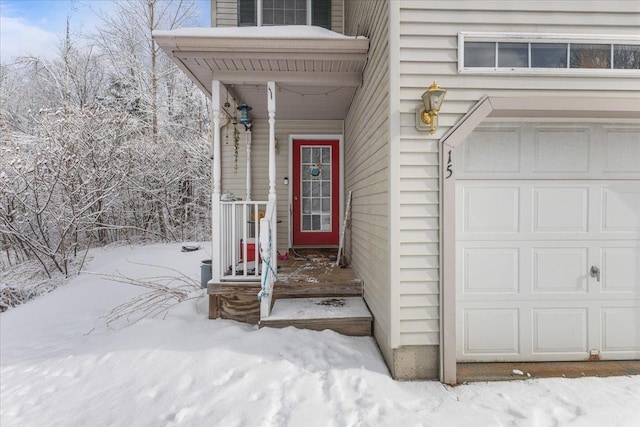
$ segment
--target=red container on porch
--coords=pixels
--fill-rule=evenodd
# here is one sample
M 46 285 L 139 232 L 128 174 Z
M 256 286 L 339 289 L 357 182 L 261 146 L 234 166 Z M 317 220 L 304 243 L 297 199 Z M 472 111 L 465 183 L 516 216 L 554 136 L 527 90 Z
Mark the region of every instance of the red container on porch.
M 246 246 L 247 254 L 246 260 L 247 262 L 254 261 L 255 259 L 255 253 L 256 244 L 254 239 L 247 239 L 247 241 L 245 245 L 241 239 L 241 248 L 240 259 L 244 259 L 244 254 L 245 246 Z M 258 252 L 258 257 L 259 261 L 261 261 L 261 257 L 259 251 Z

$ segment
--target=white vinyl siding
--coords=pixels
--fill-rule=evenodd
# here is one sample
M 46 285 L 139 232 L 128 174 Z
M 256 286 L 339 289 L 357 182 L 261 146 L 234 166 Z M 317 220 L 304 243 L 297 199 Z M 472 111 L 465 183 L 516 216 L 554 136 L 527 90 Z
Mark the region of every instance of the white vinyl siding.
M 438 139 L 485 95 L 496 96 L 618 97 L 637 98 L 640 94 L 637 77 L 621 76 L 610 78 L 583 76 L 462 75 L 458 73 L 458 32 L 508 32 L 590 34 L 637 36 L 640 19 L 640 2 L 619 1 L 597 2 L 558 1 L 552 2 L 525 2 L 503 1 L 473 2 L 456 0 L 441 2 L 411 0 L 400 2 L 400 65 L 400 201 L 401 258 L 400 265 L 400 345 L 439 344 L 438 312 L 439 262 L 438 244 L 439 240 L 438 219 L 439 188 Z M 433 137 L 415 128 L 415 108 L 420 104 L 420 97 L 434 79 L 448 91 L 439 116 L 439 129 Z
M 352 212 L 352 223 L 349 254 L 352 266 L 364 282 L 365 298 L 376 320 L 376 337 L 382 348 L 390 349 L 391 308 L 389 270 L 389 115 L 388 3 L 384 1 L 347 1 L 345 5 L 345 20 L 348 24 L 344 32 L 348 35 L 362 35 L 371 39 L 367 66 L 363 74 L 363 83 L 356 93 L 345 122 L 345 192 L 353 191 Z
M 212 0 L 212 10 L 215 10 L 212 14 L 215 18 L 215 22 L 214 27 L 234 27 L 238 26 L 237 7 L 237 0 Z M 346 0 L 332 0 L 331 5 L 331 30 L 340 33 L 344 33 L 344 21 L 343 2 Z
M 278 141 L 277 167 L 276 172 L 277 213 L 278 219 L 282 221 L 278 226 L 278 250 L 282 253 L 287 253 L 289 238 L 288 234 L 289 188 L 292 183 L 292 178 L 289 174 L 288 144 L 290 134 L 337 135 L 342 133 L 343 122 L 339 120 L 317 121 L 308 121 L 280 120 L 276 119 L 275 134 Z M 234 170 L 234 150 L 233 133 L 230 132 L 227 145 L 227 128 L 222 128 L 222 192 L 229 191 L 244 200 L 246 196 L 246 142 L 244 128 L 239 124 L 240 134 L 237 171 Z M 266 201 L 268 197 L 268 142 L 269 132 L 268 121 L 256 119 L 253 123 L 252 148 L 251 152 L 252 166 L 252 201 Z M 289 177 L 289 185 L 284 185 L 284 177 Z

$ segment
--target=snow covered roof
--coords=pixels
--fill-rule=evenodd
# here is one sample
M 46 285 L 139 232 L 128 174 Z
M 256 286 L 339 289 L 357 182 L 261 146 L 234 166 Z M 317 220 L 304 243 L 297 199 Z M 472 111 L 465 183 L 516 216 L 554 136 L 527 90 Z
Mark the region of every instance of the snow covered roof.
M 300 87 L 310 87 L 321 88 L 315 92 L 336 94 L 327 98 L 327 119 L 343 118 L 354 90 L 361 84 L 363 70 L 366 64 L 369 41 L 366 37 L 345 36 L 323 28 L 310 26 L 266 26 L 262 27 L 187 28 L 153 31 L 153 38 L 172 59 L 204 92 L 210 95 L 212 80 L 218 80 L 228 86 L 233 85 L 237 91 L 242 91 L 242 86 L 264 84 L 268 81 L 276 81 L 280 87 L 294 86 L 293 92 L 300 93 Z M 305 118 L 299 102 L 291 110 L 291 118 Z M 317 119 L 318 109 L 316 105 L 315 113 Z M 253 114 L 260 115 L 259 109 Z M 287 100 L 281 98 L 281 103 Z
M 288 40 L 297 39 L 349 39 L 366 40 L 366 38 L 361 36 L 356 37 L 348 36 L 320 27 L 304 25 L 290 25 L 286 26 L 234 27 L 205 27 L 183 28 L 172 30 L 156 30 L 153 34 L 154 37 L 170 36 L 218 38 L 251 38 L 284 39 Z

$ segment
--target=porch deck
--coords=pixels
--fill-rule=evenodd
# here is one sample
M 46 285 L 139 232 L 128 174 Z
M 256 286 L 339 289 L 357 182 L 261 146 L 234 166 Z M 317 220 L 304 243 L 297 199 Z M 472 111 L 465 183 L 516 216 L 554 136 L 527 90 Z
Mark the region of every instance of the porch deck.
M 279 300 L 284 308 L 290 305 L 289 299 L 312 298 L 336 298 L 344 300 L 344 310 L 351 310 L 352 306 L 350 297 L 363 298 L 363 283 L 350 268 L 337 267 L 334 262 L 325 257 L 307 256 L 305 259 L 278 260 L 277 280 L 274 289 L 272 302 L 274 322 L 264 321 L 261 326 L 281 327 L 290 326 L 313 329 L 331 329 L 350 335 L 371 335 L 371 317 L 362 301 L 362 305 L 367 312 L 366 314 L 359 310 L 357 318 L 341 313 L 342 307 L 332 307 L 329 317 L 322 320 L 318 318 L 308 319 L 284 318 L 277 314 Z M 208 284 L 209 304 L 209 318 L 213 319 L 217 318 L 228 319 L 260 325 L 260 303 L 257 297 L 261 287 L 259 282 L 226 282 Z

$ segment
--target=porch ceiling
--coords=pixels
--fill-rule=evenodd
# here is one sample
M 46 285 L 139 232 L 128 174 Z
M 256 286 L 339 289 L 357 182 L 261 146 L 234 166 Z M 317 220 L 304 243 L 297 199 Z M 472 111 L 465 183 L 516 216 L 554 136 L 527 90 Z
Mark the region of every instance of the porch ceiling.
M 306 26 L 276 27 L 189 28 L 166 31 L 153 31 L 153 37 L 158 44 L 201 90 L 211 96 L 211 80 L 220 80 L 239 101 L 245 102 L 253 107 L 251 114 L 254 118 L 267 118 L 266 82 L 275 80 L 278 90 L 276 97 L 276 119 L 341 119 L 345 117 L 355 90 L 361 84 L 363 71 L 366 63 L 369 40 L 363 37 L 347 37 L 322 28 Z

